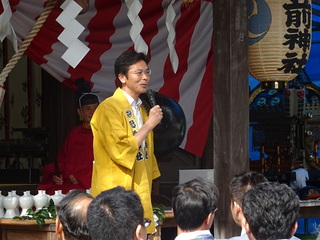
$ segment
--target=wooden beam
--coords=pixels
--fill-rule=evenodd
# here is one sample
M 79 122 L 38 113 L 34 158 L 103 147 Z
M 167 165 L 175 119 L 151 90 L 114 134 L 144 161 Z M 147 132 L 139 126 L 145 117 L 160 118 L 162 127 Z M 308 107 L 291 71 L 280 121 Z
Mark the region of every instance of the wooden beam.
M 247 62 L 248 53 L 246 0 L 226 0 L 222 1 L 216 0 L 214 2 L 214 102 L 213 125 L 213 144 L 214 178 L 215 183 L 219 189 L 220 193 L 219 203 L 214 222 L 214 234 L 215 238 L 229 238 L 233 236 L 240 235 L 240 229 L 234 222 L 230 210 L 229 183 L 234 175 L 244 172 L 249 170 L 248 143 L 249 109 L 248 102 L 249 94 Z

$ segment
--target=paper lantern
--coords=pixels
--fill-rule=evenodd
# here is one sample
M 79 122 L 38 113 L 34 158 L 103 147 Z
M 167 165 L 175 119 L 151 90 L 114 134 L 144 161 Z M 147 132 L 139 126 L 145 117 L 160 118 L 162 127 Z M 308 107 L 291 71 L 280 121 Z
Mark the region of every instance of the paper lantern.
M 255 78 L 265 84 L 269 82 L 276 82 L 280 85 L 295 78 L 299 72 L 303 69 L 308 60 L 311 44 L 311 28 L 312 24 L 311 19 L 311 0 L 250 0 L 248 4 L 249 53 L 248 61 L 249 65 L 249 73 Z

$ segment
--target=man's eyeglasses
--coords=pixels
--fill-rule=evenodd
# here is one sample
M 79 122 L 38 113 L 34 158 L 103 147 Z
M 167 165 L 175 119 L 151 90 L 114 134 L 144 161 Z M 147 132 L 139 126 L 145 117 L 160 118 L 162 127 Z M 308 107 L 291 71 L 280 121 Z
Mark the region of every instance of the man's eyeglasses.
M 151 223 L 151 220 L 147 218 L 144 218 L 143 220 L 143 224 L 145 227 L 149 227 Z
M 147 76 L 150 76 L 151 74 L 151 69 L 148 69 L 144 71 L 142 70 L 138 70 L 130 72 L 128 73 L 132 73 L 135 74 L 140 77 L 141 76 L 144 74 Z

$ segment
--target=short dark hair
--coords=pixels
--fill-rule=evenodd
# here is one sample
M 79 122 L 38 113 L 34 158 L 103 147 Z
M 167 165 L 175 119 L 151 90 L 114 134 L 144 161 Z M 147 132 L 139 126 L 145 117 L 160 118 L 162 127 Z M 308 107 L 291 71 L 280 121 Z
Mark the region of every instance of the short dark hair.
M 288 239 L 292 237 L 292 230 L 299 214 L 299 198 L 291 188 L 285 184 L 281 184 L 276 182 L 263 182 L 251 188 L 243 197 L 242 208 L 244 216 L 249 225 L 250 230 L 255 238 L 256 240 L 279 239 Z
M 250 171 L 234 176 L 229 185 L 229 190 L 230 196 L 232 201 L 235 201 L 241 208 L 242 202 L 242 200 L 245 193 L 254 186 L 262 182 L 264 182 L 268 181 L 266 177 L 261 173 L 260 173 L 253 171 Z
M 87 218 L 90 235 L 95 240 L 105 239 L 112 240 L 133 240 L 136 228 L 139 224 L 143 225 L 143 208 L 139 196 L 131 190 L 126 190 L 122 187 L 119 186 L 102 192 L 90 203 L 88 210 Z
M 115 60 L 114 67 L 114 72 L 117 79 L 120 73 L 125 75 L 127 78 L 128 76 L 129 67 L 134 64 L 142 60 L 146 62 L 148 65 L 149 61 L 147 55 L 142 52 L 130 51 L 125 51 Z
M 80 205 L 82 200 L 89 199 L 94 199 L 91 195 L 81 190 L 76 189 L 69 192 L 56 206 L 56 212 L 59 220 L 63 227 L 63 231 L 66 239 L 71 240 L 90 240 L 91 238 L 88 231 L 87 222 L 87 208 L 82 207 L 80 208 L 76 207 Z
M 196 229 L 201 226 L 208 215 L 216 210 L 219 194 L 218 190 L 215 185 L 211 182 L 201 178 L 197 178 L 177 186 L 173 189 L 172 198 L 172 206 L 175 220 L 178 226 L 183 230 L 192 230 Z

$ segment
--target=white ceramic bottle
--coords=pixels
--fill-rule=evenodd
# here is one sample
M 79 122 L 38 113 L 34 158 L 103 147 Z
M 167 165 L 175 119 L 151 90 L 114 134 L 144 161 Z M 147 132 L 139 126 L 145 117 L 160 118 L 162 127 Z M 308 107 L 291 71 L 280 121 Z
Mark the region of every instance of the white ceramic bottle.
M 0 219 L 4 217 L 4 213 L 3 200 L 4 196 L 2 194 L 0 190 Z
M 66 195 L 62 193 L 62 190 L 58 190 L 58 193 L 64 197 Z
M 49 197 L 46 195 L 44 190 L 38 190 L 38 194 L 34 196 L 33 195 L 34 205 L 36 207 L 36 211 L 42 209 L 43 207 L 48 205 L 49 201 Z
M 27 210 L 33 207 L 34 203 L 33 197 L 34 196 L 30 195 L 30 191 L 24 191 L 23 197 L 22 195 L 19 199 L 19 205 L 21 208 L 22 209 L 21 212 L 20 216 L 23 216 L 27 215 Z
M 64 196 L 61 194 L 60 194 L 59 190 L 56 190 L 54 195 L 51 196 L 51 198 L 53 201 L 56 206 L 61 200 L 62 200 Z
M 18 216 L 20 215 L 19 203 L 18 205 L 14 210 L 14 211 L 17 217 Z M 17 196 L 16 190 L 13 190 L 11 191 L 13 196 L 17 197 L 18 201 L 19 201 L 20 196 L 18 194 Z
M 16 216 L 14 209 L 18 206 L 18 198 L 15 196 L 13 196 L 12 192 L 8 192 L 8 196 L 4 197 L 3 200 L 3 205 L 6 210 L 4 216 L 4 218 L 14 218 L 12 217 Z

